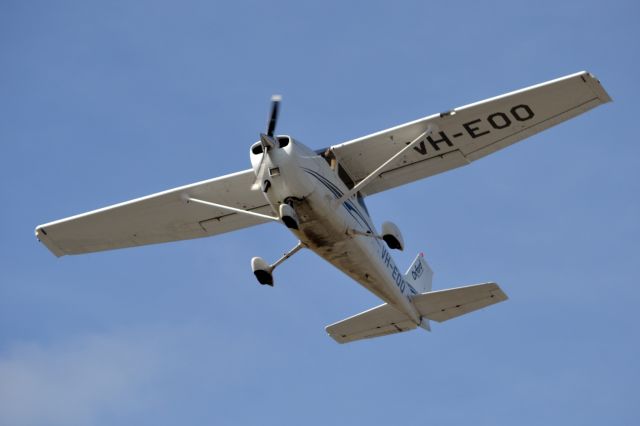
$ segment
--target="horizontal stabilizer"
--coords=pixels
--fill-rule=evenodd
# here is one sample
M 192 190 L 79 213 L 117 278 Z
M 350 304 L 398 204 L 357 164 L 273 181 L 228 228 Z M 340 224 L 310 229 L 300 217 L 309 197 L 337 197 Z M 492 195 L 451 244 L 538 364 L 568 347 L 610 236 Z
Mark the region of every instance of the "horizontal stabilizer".
M 486 283 L 425 293 L 414 296 L 412 300 L 416 308 L 422 316 L 438 322 L 442 322 L 488 306 L 507 300 L 507 296 L 496 283 Z
M 425 328 L 429 325 L 427 319 L 442 322 L 480 309 L 507 300 L 507 296 L 495 282 L 480 284 L 419 294 L 413 297 L 412 302 L 422 317 Z M 346 343 L 358 340 L 398 333 L 415 329 L 417 325 L 405 314 L 388 304 L 383 304 L 326 327 L 327 333 L 339 343 Z
M 386 303 L 326 327 L 327 333 L 335 340 L 339 343 L 346 343 L 361 339 L 377 337 L 415 329 L 417 326 L 410 318 L 390 305 Z

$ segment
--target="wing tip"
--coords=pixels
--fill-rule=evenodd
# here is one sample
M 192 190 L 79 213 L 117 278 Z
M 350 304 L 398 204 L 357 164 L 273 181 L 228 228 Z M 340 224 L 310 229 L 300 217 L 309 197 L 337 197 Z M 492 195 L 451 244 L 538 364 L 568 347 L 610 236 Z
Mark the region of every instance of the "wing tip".
M 338 333 L 336 333 L 334 328 L 332 327 L 336 324 L 332 324 L 325 327 L 325 331 L 329 337 L 330 337 L 336 342 L 340 344 L 343 344 L 348 342 L 347 337 L 346 335 L 341 335 Z
M 509 298 L 506 293 L 505 293 L 497 282 L 488 282 L 483 284 L 487 285 L 487 286 L 490 292 L 490 297 L 492 298 L 496 298 L 495 302 L 493 303 L 497 303 L 508 300 Z
M 613 100 L 606 90 L 602 85 L 601 81 L 592 73 L 585 70 L 579 73 L 578 73 L 586 84 L 590 86 L 591 89 L 601 102 L 604 103 L 612 102 Z
M 66 253 L 60 249 L 57 245 L 55 245 L 47 233 L 44 227 L 46 225 L 38 225 L 34 231 L 35 237 L 49 249 L 49 251 L 57 257 L 63 257 Z

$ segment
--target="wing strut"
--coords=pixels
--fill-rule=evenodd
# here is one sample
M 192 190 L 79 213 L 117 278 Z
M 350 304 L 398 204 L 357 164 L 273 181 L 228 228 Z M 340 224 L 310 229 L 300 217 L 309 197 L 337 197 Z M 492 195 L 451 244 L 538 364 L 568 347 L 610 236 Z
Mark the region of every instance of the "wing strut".
M 241 209 L 229 206 L 219 204 L 203 200 L 197 199 L 190 197 L 186 197 L 185 199 L 187 203 L 192 202 L 213 207 L 219 208 L 224 210 L 228 210 L 236 213 L 243 214 L 260 218 L 275 221 L 280 221 L 280 219 L 276 217 L 262 214 Z
M 383 170 L 397 158 L 413 147 L 424 138 L 430 135 L 433 131 L 434 126 L 430 124 L 425 131 L 408 144 L 402 149 L 382 164 L 341 197 L 337 200 L 336 204 L 339 205 L 361 190 L 380 174 Z

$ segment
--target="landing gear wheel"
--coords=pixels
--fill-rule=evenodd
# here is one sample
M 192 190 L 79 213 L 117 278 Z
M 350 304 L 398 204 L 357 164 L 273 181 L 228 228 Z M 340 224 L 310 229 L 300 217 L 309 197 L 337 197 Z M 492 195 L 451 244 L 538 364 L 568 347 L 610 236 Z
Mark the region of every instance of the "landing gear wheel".
M 298 230 L 299 228 L 297 215 L 294 209 L 288 204 L 281 204 L 279 207 L 279 215 L 283 223 L 290 229 Z
M 274 283 L 273 276 L 271 272 L 272 268 L 265 260 L 259 257 L 254 257 L 251 261 L 252 270 L 256 278 L 261 285 L 268 285 L 273 287 Z
M 254 274 L 261 285 L 268 285 L 273 287 L 273 278 L 272 274 L 267 271 L 261 270 L 256 270 L 258 271 L 254 271 Z

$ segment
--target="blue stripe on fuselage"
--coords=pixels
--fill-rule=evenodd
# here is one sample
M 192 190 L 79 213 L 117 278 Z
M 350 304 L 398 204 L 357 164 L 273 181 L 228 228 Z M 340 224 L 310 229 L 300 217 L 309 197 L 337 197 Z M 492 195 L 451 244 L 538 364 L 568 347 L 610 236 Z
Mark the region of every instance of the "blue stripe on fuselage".
M 347 211 L 354 219 L 360 223 L 365 227 L 373 234 L 375 234 L 375 230 L 370 226 L 369 221 L 355 206 L 351 200 L 346 200 L 343 205 Z M 306 172 L 317 179 L 321 183 L 338 199 L 343 195 L 343 192 L 332 182 L 323 176 L 316 172 L 310 169 L 303 168 Z M 354 212 L 357 216 L 359 217 L 354 216 Z
M 403 294 L 407 288 L 412 295 L 418 294 L 414 287 L 408 281 L 404 279 L 404 275 L 400 272 L 392 258 L 382 243 L 376 238 L 377 243 L 382 250 L 381 254 L 383 263 L 389 271 L 393 281 Z M 364 226 L 374 235 L 376 234 L 375 230 L 370 227 L 369 222 L 359 210 L 355 207 L 353 202 L 347 200 L 343 204 L 348 213 L 357 221 L 360 223 L 364 222 Z M 330 191 L 337 199 L 341 197 L 343 193 L 335 184 L 323 176 L 316 172 L 306 168 L 302 168 L 309 174 L 314 177 Z M 357 218 L 354 213 L 358 216 Z

